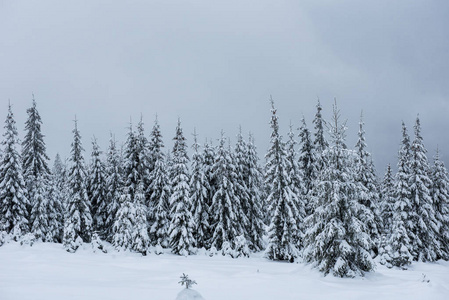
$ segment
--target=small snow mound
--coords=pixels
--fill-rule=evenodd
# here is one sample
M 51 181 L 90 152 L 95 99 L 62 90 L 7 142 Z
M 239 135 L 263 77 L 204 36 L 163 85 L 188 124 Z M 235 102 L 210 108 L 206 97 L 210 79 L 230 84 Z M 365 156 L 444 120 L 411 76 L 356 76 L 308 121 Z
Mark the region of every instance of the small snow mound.
M 174 300 L 204 300 L 204 298 L 196 291 L 192 289 L 184 289 L 176 296 L 178 297 Z

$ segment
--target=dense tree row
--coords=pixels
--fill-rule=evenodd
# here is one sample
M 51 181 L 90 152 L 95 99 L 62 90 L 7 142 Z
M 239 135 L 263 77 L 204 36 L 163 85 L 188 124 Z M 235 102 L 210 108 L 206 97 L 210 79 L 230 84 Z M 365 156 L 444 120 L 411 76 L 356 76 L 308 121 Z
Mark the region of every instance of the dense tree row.
M 120 150 L 112 134 L 105 158 L 94 137 L 90 163 L 86 165 L 80 133 L 75 122 L 71 152 L 67 166 L 57 154 L 51 171 L 41 128 L 42 123 L 34 98 L 25 125 L 25 136 L 20 154 L 18 134 L 10 105 L 8 112 L 0 155 L 0 245 L 9 237 L 15 240 L 28 239 L 62 243 L 67 251 L 74 252 L 84 243 L 99 245 L 106 240 L 117 249 L 146 253 L 153 251 L 159 255 L 166 248 L 179 255 L 190 255 L 200 248 L 232 257 L 247 256 L 252 252 L 264 250 L 268 259 L 292 261 L 301 257 L 324 273 L 342 277 L 361 275 L 374 269 L 374 258 L 379 256 L 379 262 L 388 266 L 405 268 L 413 261 L 449 260 L 449 183 L 447 171 L 437 151 L 432 167 L 428 162 L 421 132 L 420 119 L 416 119 L 413 141 L 409 137 L 406 126 L 402 124 L 402 139 L 395 175 L 389 165 L 382 181 L 378 181 L 371 154 L 367 151 L 363 118 L 359 122 L 358 141 L 352 150 L 346 144 L 346 126 L 335 103 L 330 123 L 323 120 L 320 102 L 313 121 L 314 134 L 308 128 L 303 117 L 298 135 L 291 124 L 285 142 L 280 131 L 276 107 L 271 99 L 271 135 L 270 146 L 265 156 L 265 167 L 261 168 L 253 137 L 245 140 L 240 130 L 233 148 L 223 131 L 216 147 L 207 141 L 201 148 L 195 131 L 192 147 L 192 158 L 188 157 L 188 146 L 179 119 L 175 132 L 173 149 L 166 153 L 157 117 L 148 139 L 141 119 L 135 130 L 130 124 L 126 144 Z

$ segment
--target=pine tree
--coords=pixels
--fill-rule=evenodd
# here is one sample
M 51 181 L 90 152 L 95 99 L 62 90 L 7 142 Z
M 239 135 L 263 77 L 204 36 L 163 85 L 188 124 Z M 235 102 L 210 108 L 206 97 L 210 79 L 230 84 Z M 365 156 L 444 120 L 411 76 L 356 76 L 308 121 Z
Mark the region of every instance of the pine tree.
M 414 235 L 412 242 L 414 259 L 420 261 L 435 261 L 439 254 L 439 249 L 438 240 L 436 236 L 438 231 L 437 221 L 435 217 L 435 212 L 433 208 L 430 189 L 432 184 L 429 177 L 430 169 L 426 155 L 427 150 L 424 148 L 421 132 L 420 121 L 418 117 L 414 126 L 415 132 L 415 137 L 411 146 L 411 157 L 410 166 L 411 170 L 410 187 L 413 212 L 413 216 L 412 221 L 414 225 L 413 231 Z
M 145 135 L 143 119 L 142 120 L 142 116 L 137 127 L 136 144 L 138 156 L 137 170 L 142 181 L 144 191 L 145 195 L 145 201 L 144 203 L 148 210 L 150 205 L 149 200 L 148 190 L 150 183 L 149 178 L 151 158 L 149 150 L 149 144 L 148 140 Z
M 139 252 L 146 256 L 149 243 L 147 220 L 147 210 L 145 204 L 145 197 L 143 179 L 140 171 L 142 166 L 141 161 L 141 150 L 138 138 L 130 125 L 130 129 L 126 143 L 126 147 L 124 155 L 124 184 L 120 198 L 120 207 L 117 212 L 117 216 L 113 228 L 114 233 L 113 240 L 113 245 L 117 248 Z
M 356 153 L 357 153 L 355 161 L 356 175 L 356 180 L 367 189 L 360 190 L 359 197 L 359 202 L 367 208 L 367 214 L 363 214 L 367 219 L 362 220 L 368 227 L 370 236 L 374 243 L 372 248 L 377 255 L 378 250 L 377 246 L 380 238 L 379 233 L 379 227 L 381 223 L 378 213 L 379 199 L 379 195 L 376 176 L 370 153 L 366 151 L 365 133 L 364 128 L 363 115 L 361 114 L 359 125 L 358 140 L 355 147 Z
M 113 226 L 115 221 L 117 217 L 117 213 L 120 207 L 120 196 L 121 190 L 123 186 L 123 168 L 122 168 L 120 155 L 117 149 L 115 138 L 111 135 L 110 142 L 107 154 L 106 161 L 106 194 L 105 196 L 107 205 L 106 206 L 106 216 L 105 224 L 106 236 L 106 240 L 111 241 L 113 237 L 114 233 Z
M 94 137 L 92 144 L 91 165 L 89 175 L 87 179 L 88 187 L 88 194 L 91 205 L 91 212 L 93 220 L 93 230 L 97 232 L 99 237 L 106 238 L 106 223 L 108 215 L 107 206 L 107 198 L 106 173 L 104 164 L 101 159 L 100 155 L 102 153 L 95 138 Z
M 394 197 L 395 189 L 394 184 L 394 180 L 390 164 L 388 164 L 387 169 L 382 182 L 381 189 L 380 214 L 382 222 L 382 232 L 384 236 L 391 232 L 391 226 L 393 222 L 393 208 L 395 201 Z
M 202 248 L 207 246 L 207 243 L 211 237 L 209 235 L 210 231 L 209 218 L 210 220 L 209 211 L 210 207 L 206 204 L 209 187 L 209 183 L 203 169 L 204 165 L 202 153 L 200 151 L 200 145 L 198 144 L 196 130 L 194 133 L 194 142 L 192 146 L 194 151 L 192 157 L 192 172 L 190 180 L 190 194 L 192 206 L 191 211 L 195 224 L 194 237 L 197 248 Z
M 410 139 L 405 125 L 403 121 L 402 126 L 402 139 L 398 157 L 398 169 L 394 184 L 394 203 L 392 207 L 392 224 L 391 229 L 387 236 L 386 240 L 385 253 L 383 253 L 381 263 L 385 263 L 389 267 L 394 266 L 404 268 L 411 263 L 413 257 L 412 253 L 413 225 L 412 221 L 413 211 L 411 199 L 410 180 L 410 160 L 411 156 L 410 147 Z
M 311 134 L 306 124 L 304 116 L 301 121 L 301 124 L 299 136 L 300 140 L 299 161 L 299 168 L 302 174 L 303 187 L 304 187 L 303 193 L 306 197 L 307 202 L 306 205 L 306 215 L 310 215 L 313 209 L 312 204 L 308 202 L 309 194 L 312 188 L 313 182 L 316 177 L 314 168 L 315 160 L 315 155 L 313 145 L 311 138 Z
M 34 234 L 35 238 L 47 242 L 56 242 L 60 241 L 62 222 L 61 224 L 62 219 L 61 214 L 62 211 L 59 200 L 56 196 L 55 192 L 56 188 L 52 185 L 45 187 L 43 177 L 39 175 L 35 184 L 34 196 L 32 212 L 33 217 L 34 215 L 31 231 Z
M 437 149 L 432 170 L 432 174 L 431 178 L 433 183 L 431 192 L 433 203 L 433 207 L 435 211 L 435 215 L 439 229 L 437 237 L 440 244 L 440 251 L 438 258 L 442 258 L 449 261 L 449 184 L 448 173 L 443 161 L 440 158 L 438 149 Z
M 288 162 L 287 172 L 290 178 L 291 182 L 290 188 L 293 193 L 293 200 L 297 207 L 297 213 L 295 217 L 297 224 L 297 236 L 295 237 L 298 249 L 302 249 L 303 245 L 302 241 L 304 233 L 304 225 L 303 223 L 306 216 L 306 208 L 307 202 L 306 197 L 304 194 L 305 187 L 303 181 L 304 175 L 299 167 L 297 157 L 295 135 L 293 131 L 293 127 L 290 123 L 290 129 L 288 135 L 289 138 L 286 144 L 286 151 L 287 155 L 286 158 Z
M 293 261 L 299 254 L 296 240 L 298 235 L 297 220 L 296 218 L 299 214 L 297 207 L 294 193 L 291 189 L 292 183 L 288 170 L 290 167 L 284 143 L 279 133 L 278 117 L 275 109 L 273 100 L 271 98 L 272 114 L 270 124 L 272 131 L 271 135 L 270 148 L 265 156 L 266 160 L 266 166 L 265 183 L 268 190 L 268 200 L 271 219 L 268 231 L 268 245 L 264 255 L 271 260 L 282 260 Z
M 31 108 L 27 109 L 28 118 L 25 124 L 25 128 L 26 134 L 22 144 L 23 172 L 27 190 L 27 197 L 30 202 L 30 212 L 35 198 L 36 198 L 34 194 L 36 189 L 36 185 L 39 181 L 43 181 L 42 185 L 44 189 L 49 185 L 50 175 L 51 173 L 48 164 L 49 158 L 46 153 L 46 148 L 44 140 L 44 136 L 41 131 L 42 120 L 36 107 L 36 102 L 33 94 L 33 102 Z M 44 191 L 40 191 L 40 197 L 46 198 L 49 194 Z M 35 216 L 31 214 L 30 219 L 33 223 Z M 44 201 L 48 201 L 48 199 L 44 199 Z
M 163 146 L 162 136 L 159 130 L 159 126 L 156 122 L 152 132 L 152 149 L 151 151 L 153 159 L 155 159 L 154 166 L 150 174 L 149 199 L 151 209 L 150 210 L 151 227 L 150 232 L 151 241 L 154 246 L 159 245 L 164 248 L 168 248 L 168 234 L 170 219 L 170 181 L 168 175 L 168 169 L 165 155 L 162 151 Z
M 169 242 L 173 253 L 180 255 L 186 256 L 193 253 L 194 240 L 193 236 L 193 232 L 195 224 L 190 210 L 191 206 L 189 194 L 190 193 L 189 180 L 187 148 L 185 139 L 182 130 L 180 120 L 178 120 L 178 124 L 176 128 L 176 134 L 174 138 L 175 143 L 172 152 L 173 156 L 172 160 L 171 175 L 171 185 L 173 190 L 170 198 L 171 216 L 171 220 L 169 230 Z
M 214 176 L 216 180 L 216 191 L 212 201 L 211 209 L 212 217 L 211 226 L 214 230 L 211 241 L 211 246 L 222 251 L 222 255 L 229 255 L 232 257 L 237 257 L 243 255 L 248 255 L 245 247 L 244 226 L 244 221 L 240 219 L 242 212 L 241 204 L 236 188 L 236 167 L 232 158 L 230 149 L 226 147 L 226 139 L 222 131 L 220 142 L 216 152 L 216 156 L 213 168 Z
M 248 209 L 246 212 L 248 221 L 247 232 L 250 250 L 261 251 L 264 246 L 263 240 L 264 230 L 264 226 L 263 219 L 264 215 L 262 207 L 261 190 L 262 192 L 262 184 L 261 180 L 263 175 L 259 168 L 257 150 L 255 145 L 253 136 L 250 134 L 247 147 L 246 160 L 247 167 L 246 168 L 247 174 L 245 175 L 247 190 L 248 188 L 249 200 Z
M 18 142 L 18 134 L 14 117 L 10 104 L 9 104 L 7 117 L 5 123 L 5 127 L 4 139 L 2 143 L 3 147 L 3 153 L 0 168 L 0 230 L 12 235 L 16 240 L 25 234 L 29 232 L 29 223 L 27 207 L 30 203 L 26 196 L 26 189 L 22 171 L 22 164 L 21 157 L 17 150 Z
M 75 127 L 73 131 L 74 139 L 72 143 L 71 156 L 71 165 L 68 176 L 68 200 L 65 214 L 63 243 L 65 248 L 68 252 L 75 252 L 81 244 L 83 242 L 90 242 L 92 230 L 92 218 L 90 208 L 90 203 L 87 195 L 86 184 L 86 179 L 87 177 L 84 164 L 84 159 L 82 153 L 85 150 L 82 148 L 81 137 L 77 126 L 77 122 L 75 119 Z
M 306 247 L 304 251 L 304 257 L 307 262 L 312 263 L 322 272 L 326 275 L 330 273 L 338 277 L 353 277 L 373 270 L 374 264 L 370 255 L 370 250 L 373 243 L 368 233 L 368 228 L 364 222 L 367 211 L 366 207 L 358 202 L 358 197 L 363 185 L 357 184 L 355 173 L 351 164 L 354 155 L 352 151 L 347 149 L 345 145 L 345 123 L 339 123 L 340 115 L 335 103 L 333 111 L 333 121 L 330 125 L 330 133 L 333 144 L 323 152 L 325 167 L 321 173 L 314 194 L 316 207 L 312 215 L 305 220 L 307 229 L 305 237 Z
M 54 235 L 57 242 L 62 242 L 63 238 L 64 218 L 64 213 L 66 209 L 66 205 L 68 197 L 67 194 L 67 177 L 66 166 L 62 161 L 58 153 L 55 158 L 54 163 L 52 170 L 51 181 L 51 189 L 49 192 L 49 198 L 54 200 L 54 205 L 56 210 L 57 218 L 51 221 L 56 223 L 58 228 Z
M 324 135 L 324 128 L 326 124 L 325 120 L 322 118 L 322 114 L 321 113 L 322 109 L 319 99 L 316 106 L 317 110 L 313 122 L 315 130 L 314 136 L 313 149 L 315 149 L 315 153 L 317 157 L 316 163 L 320 163 L 318 159 L 321 154 L 329 145 Z
M 215 148 L 206 139 L 203 149 L 203 167 L 204 173 L 206 177 L 207 183 L 206 185 L 207 189 L 207 196 L 205 200 L 205 206 L 210 208 L 212 205 L 214 195 L 216 191 L 217 180 L 214 174 L 213 169 L 215 157 Z M 211 239 L 213 235 L 213 229 L 210 225 L 210 230 L 204 235 L 209 238 L 205 241 L 205 245 L 206 249 L 210 248 L 211 244 Z M 209 215 L 208 224 L 213 224 L 213 215 L 211 212 Z

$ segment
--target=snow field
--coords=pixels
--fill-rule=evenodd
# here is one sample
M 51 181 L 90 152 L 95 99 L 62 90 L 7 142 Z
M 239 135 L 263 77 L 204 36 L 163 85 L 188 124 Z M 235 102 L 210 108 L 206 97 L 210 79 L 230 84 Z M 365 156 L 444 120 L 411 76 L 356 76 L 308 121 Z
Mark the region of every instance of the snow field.
M 449 299 L 449 262 L 440 261 L 436 263 L 414 263 L 409 270 L 388 269 L 377 263 L 377 271 L 362 278 L 344 279 L 329 276 L 325 277 L 311 266 L 301 263 L 285 263 L 266 260 L 260 253 L 248 258 L 233 259 L 228 257 L 219 256 L 209 257 L 202 253 L 186 257 L 170 254 L 141 256 L 135 253 L 117 252 L 110 248 L 108 254 L 93 253 L 88 243 L 74 254 L 66 253 L 60 244 L 38 243 L 31 247 L 9 242 L 0 248 L 0 300 L 61 300 L 81 299 L 86 300 L 174 300 L 183 288 L 178 283 L 181 274 L 186 273 L 199 284 L 193 287 L 207 300 L 250 299 L 258 300 L 273 299 L 285 300 L 324 299 L 340 300 L 361 299 L 367 300 L 376 299 L 419 299 L 444 300 Z M 430 282 L 423 281 L 423 273 Z

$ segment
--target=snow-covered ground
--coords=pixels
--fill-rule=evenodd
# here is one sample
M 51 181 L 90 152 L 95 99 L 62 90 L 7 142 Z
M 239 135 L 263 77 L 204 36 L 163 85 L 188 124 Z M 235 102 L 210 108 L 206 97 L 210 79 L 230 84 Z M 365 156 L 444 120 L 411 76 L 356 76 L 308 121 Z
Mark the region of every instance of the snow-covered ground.
M 185 273 L 199 284 L 193 287 L 207 300 L 242 299 L 266 300 L 343 299 L 383 299 L 425 299 L 438 300 L 449 299 L 449 262 L 427 263 L 416 263 L 407 271 L 386 268 L 378 264 L 377 271 L 363 278 L 341 279 L 330 276 L 325 277 L 310 266 L 300 263 L 283 263 L 269 261 L 258 255 L 248 258 L 235 259 L 219 256 L 210 257 L 200 254 L 195 256 L 183 257 L 167 254 L 159 255 L 151 254 L 145 257 L 131 253 L 120 253 L 112 251 L 107 254 L 93 253 L 88 244 L 74 254 L 66 253 L 59 244 L 36 244 L 32 246 L 22 246 L 17 243 L 9 243 L 0 247 L 0 300 L 74 299 L 91 300 L 174 300 L 182 289 L 178 283 L 180 274 Z

